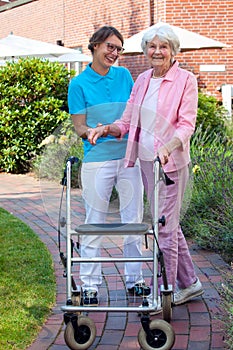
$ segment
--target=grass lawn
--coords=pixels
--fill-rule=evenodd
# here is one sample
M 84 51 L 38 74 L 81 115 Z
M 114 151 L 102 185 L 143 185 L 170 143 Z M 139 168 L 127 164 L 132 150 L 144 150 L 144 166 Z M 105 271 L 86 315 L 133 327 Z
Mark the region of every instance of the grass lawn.
M 56 289 L 52 258 L 46 246 L 40 240 L 36 234 L 25 224 L 6 211 L 0 208 L 0 243 L 1 247 L 0 254 L 0 264 L 1 268 L 0 281 L 0 350 L 16 350 L 25 349 L 36 337 L 40 328 L 47 317 L 55 301 Z

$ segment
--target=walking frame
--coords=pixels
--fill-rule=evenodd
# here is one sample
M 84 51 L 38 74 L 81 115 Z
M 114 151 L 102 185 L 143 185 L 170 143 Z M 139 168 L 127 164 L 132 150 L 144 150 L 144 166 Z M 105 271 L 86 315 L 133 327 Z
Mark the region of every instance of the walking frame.
M 170 323 L 172 315 L 172 298 L 173 294 L 172 287 L 167 281 L 166 271 L 162 252 L 159 247 L 158 240 L 158 231 L 159 225 L 165 225 L 166 221 L 165 217 L 158 218 L 159 194 L 159 182 L 164 181 L 166 185 L 170 185 L 174 183 L 163 171 L 160 160 L 157 156 L 154 162 L 154 174 L 155 178 L 154 199 L 154 216 L 151 230 L 148 224 L 143 223 L 137 224 L 133 223 L 126 224 L 118 223 L 96 224 L 82 224 L 72 230 L 71 213 L 71 174 L 73 164 L 78 162 L 77 157 L 70 157 L 66 163 L 64 174 L 62 181 L 63 188 L 66 187 L 66 218 L 61 219 L 59 214 L 58 240 L 59 246 L 60 258 L 65 270 L 64 275 L 66 278 L 66 304 L 60 308 L 64 313 L 64 321 L 66 325 L 64 336 L 65 341 L 68 347 L 72 350 L 88 349 L 94 342 L 96 335 L 96 326 L 92 319 L 87 316 L 88 312 L 137 312 L 140 317 L 142 327 L 139 331 L 138 336 L 138 342 L 143 350 L 149 350 L 153 349 L 168 350 L 172 348 L 175 340 L 175 333 Z M 143 297 L 142 302 L 142 306 L 87 306 L 83 306 L 81 302 L 81 287 L 76 285 L 72 271 L 75 264 L 95 262 L 107 263 L 126 262 L 136 262 L 134 261 L 149 262 L 152 264 L 153 279 L 152 294 L 152 305 L 149 305 L 147 298 Z M 86 258 L 79 256 L 73 256 L 74 245 L 73 238 L 82 235 L 122 235 L 134 235 L 141 234 L 145 235 L 146 248 L 147 246 L 147 235 L 153 236 L 153 243 L 152 256 L 130 257 L 104 257 Z M 163 320 L 157 319 L 150 320 L 150 313 L 157 310 L 158 304 L 158 277 L 162 277 L 163 284 L 160 288 Z M 60 226 L 65 227 L 66 235 L 66 255 L 60 251 Z

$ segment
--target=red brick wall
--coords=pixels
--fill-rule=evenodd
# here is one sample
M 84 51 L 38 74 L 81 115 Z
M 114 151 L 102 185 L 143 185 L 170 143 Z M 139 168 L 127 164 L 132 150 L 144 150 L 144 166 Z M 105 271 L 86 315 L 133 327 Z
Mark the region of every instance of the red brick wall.
M 63 1 L 59 0 L 37 0 L 39 1 L 32 2 L 0 13 L 0 36 L 1 38 L 8 35 L 11 32 L 16 35 L 23 36 L 38 40 L 47 41 L 55 44 L 56 40 L 63 39 Z
M 105 24 L 112 25 L 118 28 L 126 38 L 160 20 L 173 24 L 231 45 L 231 48 L 204 50 L 195 51 L 179 54 L 177 58 L 183 66 L 195 72 L 199 77 L 200 83 L 205 86 L 208 92 L 221 99 L 221 95 L 217 89 L 223 84 L 233 84 L 233 1 L 209 0 L 153 0 L 149 1 L 141 0 L 97 0 L 39 0 L 0 13 L 0 37 L 4 37 L 12 31 L 14 34 L 54 43 L 58 40 L 62 40 L 66 47 L 82 46 L 84 53 L 89 53 L 87 47 L 89 38 L 94 30 Z M 148 68 L 147 62 L 143 55 L 120 58 L 119 64 L 124 64 L 129 68 L 135 78 L 139 73 Z M 225 72 L 199 72 L 199 64 L 223 64 L 227 66 Z M 149 2 L 152 7 L 149 12 Z
M 66 33 L 65 40 L 66 44 L 71 47 L 76 45 L 78 41 L 82 41 L 84 45 L 84 51 L 85 49 L 89 38 L 96 29 L 105 24 L 114 26 L 124 34 L 125 38 L 135 33 L 149 23 L 147 2 L 141 1 L 133 1 L 119 0 L 111 1 L 107 0 L 91 1 L 83 1 L 65 0 L 65 15 L 66 19 L 65 24 Z M 77 2 L 79 6 L 77 9 Z
M 184 53 L 179 55 L 179 60 L 186 63 L 189 66 L 193 67 L 193 70 L 198 74 L 200 64 L 220 64 L 226 66 L 226 72 L 200 72 L 200 80 L 209 92 L 219 98 L 222 96 L 217 89 L 223 84 L 233 84 L 233 1 L 227 0 L 223 1 L 211 0 L 193 0 L 189 1 L 183 0 L 166 0 L 166 20 L 173 24 L 225 43 L 231 45 L 231 48 L 204 50 L 193 51 L 189 53 Z

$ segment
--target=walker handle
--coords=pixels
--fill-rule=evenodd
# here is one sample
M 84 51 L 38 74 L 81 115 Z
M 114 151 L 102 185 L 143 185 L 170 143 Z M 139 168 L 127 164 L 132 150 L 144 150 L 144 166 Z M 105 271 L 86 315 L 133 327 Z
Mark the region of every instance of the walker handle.
M 156 161 L 159 162 L 160 168 L 159 166 L 159 170 L 160 178 L 162 179 L 166 186 L 168 186 L 174 184 L 175 182 L 168 177 L 168 176 L 164 171 L 161 164 L 161 160 L 160 160 L 159 156 L 157 156 L 154 161 L 155 163 Z

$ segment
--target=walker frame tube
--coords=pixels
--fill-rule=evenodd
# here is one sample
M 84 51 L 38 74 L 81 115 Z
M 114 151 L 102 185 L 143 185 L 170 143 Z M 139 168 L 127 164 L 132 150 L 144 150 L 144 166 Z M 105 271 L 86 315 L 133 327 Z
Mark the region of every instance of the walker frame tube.
M 148 313 L 157 310 L 158 300 L 158 226 L 159 222 L 158 213 L 158 200 L 160 173 L 160 162 L 155 160 L 154 165 L 155 178 L 154 201 L 154 212 L 153 231 L 149 230 L 148 225 L 146 224 L 92 224 L 94 225 L 86 224 L 79 225 L 76 230 L 72 230 L 71 225 L 71 175 L 73 159 L 74 157 L 68 159 L 66 166 L 66 240 L 67 256 L 66 273 L 66 286 L 67 298 L 66 305 L 62 306 L 61 309 L 67 312 L 110 311 L 116 311 L 121 312 L 128 311 Z M 136 262 L 134 261 L 148 262 L 152 262 L 153 283 L 152 290 L 152 306 L 135 307 L 103 306 L 105 307 L 97 306 L 77 306 L 72 305 L 72 292 L 76 292 L 72 288 L 72 263 L 91 262 Z M 153 240 L 153 253 L 151 257 L 138 257 L 132 258 L 122 257 L 118 258 L 104 257 L 88 258 L 76 257 L 72 257 L 72 236 L 76 235 L 80 235 L 84 233 L 90 235 L 102 235 L 107 232 L 111 235 L 125 235 L 146 234 L 153 235 L 157 238 Z

